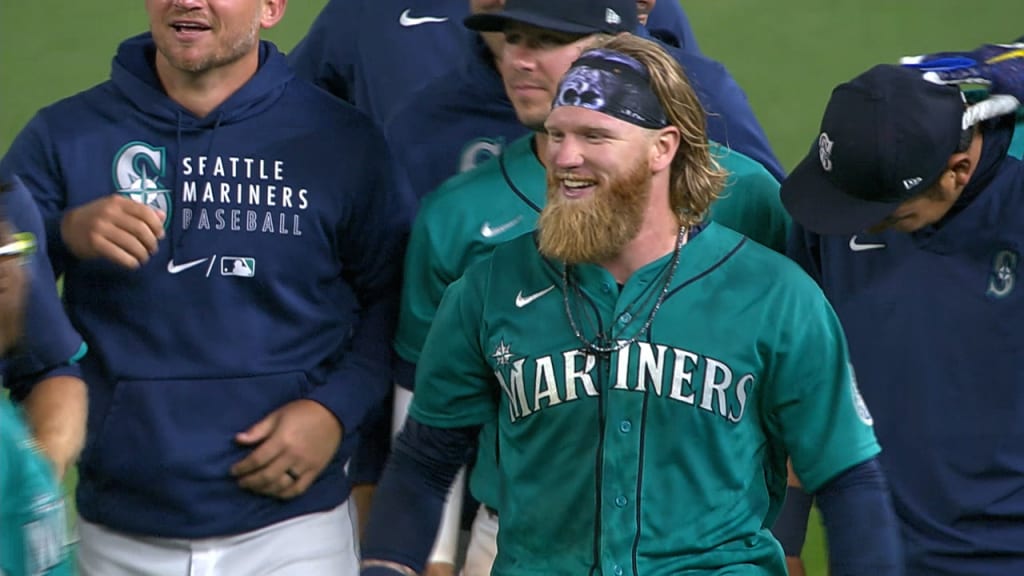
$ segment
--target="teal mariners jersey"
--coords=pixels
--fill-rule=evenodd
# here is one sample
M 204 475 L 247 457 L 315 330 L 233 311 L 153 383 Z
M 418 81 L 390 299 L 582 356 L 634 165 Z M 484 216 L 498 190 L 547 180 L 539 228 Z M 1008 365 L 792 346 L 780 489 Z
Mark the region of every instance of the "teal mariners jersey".
M 68 552 L 67 527 L 64 500 L 49 463 L 36 451 L 20 415 L 6 398 L 0 397 L 0 574 L 7 576 L 65 575 L 72 574 Z
M 409 416 L 428 425 L 447 428 L 497 423 L 501 522 L 494 575 L 580 575 L 595 567 L 600 574 L 786 574 L 782 549 L 768 531 L 785 493 L 787 455 L 809 492 L 879 452 L 869 414 L 855 387 L 841 325 L 817 285 L 792 262 L 723 226 L 711 223 L 681 249 L 678 267 L 648 330 L 616 353 L 589 352 L 568 318 L 567 306 L 576 311 L 576 324 L 589 341 L 599 332 L 609 341 L 629 340 L 643 328 L 663 287 L 672 253 L 641 268 L 620 288 L 611 274 L 598 265 L 574 267 L 571 305 L 564 301 L 563 266 L 539 256 L 531 234 L 498 247 L 491 257 L 474 265 L 446 292 L 417 367 L 417 388 Z
M 534 230 L 546 197 L 545 169 L 533 153 L 531 135 L 515 141 L 501 154 L 471 171 L 451 178 L 437 190 L 425 197 L 412 231 L 407 251 L 400 320 L 395 341 L 396 352 L 405 360 L 414 364 L 420 361 L 420 351 L 445 289 L 465 272 L 469 265 L 488 255 L 497 245 Z M 763 166 L 740 153 L 715 144 L 712 151 L 719 162 L 730 174 L 721 198 L 712 207 L 711 218 L 781 252 L 785 250 L 789 218 L 779 199 L 779 184 Z M 496 509 L 497 499 L 494 468 L 494 430 L 486 425 L 480 437 L 480 452 L 470 480 L 471 493 L 482 502 Z

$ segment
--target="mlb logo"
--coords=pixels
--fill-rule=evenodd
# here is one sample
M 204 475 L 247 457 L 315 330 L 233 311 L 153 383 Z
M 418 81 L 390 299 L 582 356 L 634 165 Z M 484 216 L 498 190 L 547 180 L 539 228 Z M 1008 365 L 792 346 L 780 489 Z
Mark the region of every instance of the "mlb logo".
M 255 259 L 244 257 L 221 257 L 221 276 L 228 276 L 248 278 L 254 277 L 255 273 Z

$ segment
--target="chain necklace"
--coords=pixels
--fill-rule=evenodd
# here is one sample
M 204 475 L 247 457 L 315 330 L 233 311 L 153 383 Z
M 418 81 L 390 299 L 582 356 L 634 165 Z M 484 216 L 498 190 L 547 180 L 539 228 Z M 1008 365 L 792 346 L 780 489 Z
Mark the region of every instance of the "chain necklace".
M 569 323 L 576 337 L 589 351 L 600 354 L 606 354 L 618 351 L 636 342 L 649 329 L 668 294 L 680 259 L 680 253 L 682 246 L 686 244 L 688 237 L 686 226 L 681 226 L 671 262 L 663 287 L 644 324 L 632 337 L 626 340 L 619 340 L 614 344 L 607 346 L 602 344 L 610 339 L 602 333 L 597 335 L 596 342 L 588 340 L 580 330 L 572 313 L 569 297 L 569 265 L 563 265 L 562 275 L 563 285 L 563 298 L 565 309 Z

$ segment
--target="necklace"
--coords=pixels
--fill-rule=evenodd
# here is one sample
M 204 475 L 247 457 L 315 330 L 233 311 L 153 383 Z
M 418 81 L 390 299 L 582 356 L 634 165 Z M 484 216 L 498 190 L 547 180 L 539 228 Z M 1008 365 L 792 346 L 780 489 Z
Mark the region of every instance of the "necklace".
M 563 298 L 565 309 L 569 323 L 576 337 L 589 351 L 600 354 L 606 354 L 618 351 L 636 342 L 650 327 L 654 319 L 667 296 L 680 260 L 680 253 L 682 246 L 686 244 L 688 237 L 686 226 L 681 226 L 676 244 L 663 287 L 648 316 L 641 328 L 631 337 L 625 340 L 617 340 L 614 344 L 605 345 L 611 338 L 602 333 L 598 334 L 594 341 L 588 340 L 579 328 L 572 313 L 569 296 L 570 289 L 569 276 L 569 265 L 563 265 L 562 275 L 563 285 Z

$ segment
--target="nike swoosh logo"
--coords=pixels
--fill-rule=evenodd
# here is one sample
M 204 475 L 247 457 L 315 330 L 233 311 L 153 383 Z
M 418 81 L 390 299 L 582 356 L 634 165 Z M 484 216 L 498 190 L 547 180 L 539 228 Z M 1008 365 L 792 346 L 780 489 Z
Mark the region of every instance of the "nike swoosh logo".
M 208 260 L 208 257 L 207 257 L 180 264 L 175 264 L 173 260 L 168 261 L 167 270 L 170 274 L 178 274 L 184 271 L 197 266 Z
M 404 27 L 412 27 L 429 23 L 440 23 L 448 21 L 448 17 L 432 17 L 428 16 L 420 17 L 413 17 L 410 15 L 411 9 L 407 9 L 401 13 L 399 20 L 400 25 Z
M 528 305 L 547 294 L 547 293 L 551 291 L 556 287 L 553 285 L 540 291 L 524 297 L 521 290 L 516 297 L 515 304 L 517 308 L 522 308 Z
M 492 227 L 489 222 L 484 222 L 480 230 L 481 235 L 486 238 L 491 238 L 500 235 L 514 227 L 522 220 L 522 216 L 519 216 L 514 219 L 506 223 L 496 227 Z
M 859 243 L 856 234 L 850 238 L 849 245 L 850 250 L 856 252 L 872 250 L 878 249 L 882 249 L 886 247 L 886 243 Z

